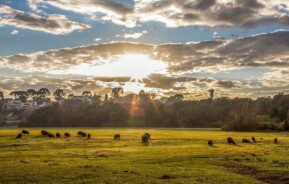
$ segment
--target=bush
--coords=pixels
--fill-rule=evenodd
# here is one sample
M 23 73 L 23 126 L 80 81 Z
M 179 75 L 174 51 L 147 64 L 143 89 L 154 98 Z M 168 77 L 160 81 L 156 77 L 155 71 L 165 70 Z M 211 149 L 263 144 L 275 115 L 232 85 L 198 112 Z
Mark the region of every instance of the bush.
M 276 130 L 276 124 L 272 122 L 261 122 L 260 124 L 259 122 L 260 128 L 260 130 Z

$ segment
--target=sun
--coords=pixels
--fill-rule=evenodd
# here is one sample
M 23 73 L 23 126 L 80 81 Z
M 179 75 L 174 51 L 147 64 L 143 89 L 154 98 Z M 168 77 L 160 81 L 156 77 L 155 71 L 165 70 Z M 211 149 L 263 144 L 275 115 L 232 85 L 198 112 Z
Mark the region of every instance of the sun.
M 70 69 L 65 73 L 74 74 L 87 75 L 91 76 L 110 77 L 130 77 L 133 81 L 140 82 L 144 78 L 148 76 L 153 73 L 161 74 L 166 73 L 167 65 L 164 61 L 156 60 L 151 59 L 148 55 L 140 54 L 126 54 L 124 55 L 119 55 L 112 58 L 110 62 L 106 62 L 101 65 L 95 65 L 87 63 L 83 63 L 79 65 L 75 66 Z
M 132 80 L 139 81 L 153 73 L 163 73 L 166 71 L 167 65 L 165 62 L 151 59 L 149 56 L 141 54 L 124 54 L 126 55 L 121 55 L 116 57 L 114 61 L 105 64 L 94 69 L 94 75 L 97 76 L 118 77 L 130 77 Z
M 111 64 L 113 66 L 109 66 L 114 69 L 115 69 L 115 74 L 123 76 L 127 76 L 131 78 L 136 80 L 140 80 L 144 78 L 153 73 L 161 73 L 165 71 L 167 66 L 164 62 L 150 59 L 147 55 L 137 54 L 126 54 L 128 55 L 123 55 L 119 57 L 119 58 L 116 62 Z

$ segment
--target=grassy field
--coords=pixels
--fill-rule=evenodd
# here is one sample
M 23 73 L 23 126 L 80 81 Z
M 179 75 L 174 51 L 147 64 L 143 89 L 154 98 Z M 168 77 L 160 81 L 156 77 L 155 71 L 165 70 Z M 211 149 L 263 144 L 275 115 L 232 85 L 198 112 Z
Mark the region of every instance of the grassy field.
M 54 133 L 58 132 L 62 133 L 67 132 L 71 133 L 72 138 L 43 138 L 40 134 L 41 129 L 29 129 L 31 135 L 26 135 L 19 139 L 14 139 L 20 130 L 1 128 L 0 133 L 0 183 L 118 183 L 243 183 L 289 183 L 289 133 L 250 133 L 222 132 L 217 130 L 203 129 L 87 129 L 83 128 L 75 129 L 64 129 L 46 128 L 49 132 Z M 141 144 L 141 135 L 147 131 L 153 136 L 148 145 Z M 76 136 L 78 129 L 92 134 L 92 139 L 88 140 Z M 258 142 L 254 144 L 241 144 L 243 138 L 250 139 L 254 135 Z M 226 138 L 229 136 L 233 137 L 238 144 L 234 146 L 226 144 Z M 113 135 L 117 133 L 121 134 L 121 141 L 113 140 Z M 206 144 L 210 138 L 216 143 L 211 148 Z M 277 144 L 272 143 L 275 136 L 281 141 Z

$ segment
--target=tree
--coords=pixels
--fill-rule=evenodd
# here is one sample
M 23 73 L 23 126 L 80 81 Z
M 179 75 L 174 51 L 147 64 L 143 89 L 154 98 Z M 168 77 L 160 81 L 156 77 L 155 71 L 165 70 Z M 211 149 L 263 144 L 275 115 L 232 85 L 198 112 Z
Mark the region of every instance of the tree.
M 4 98 L 4 94 L 1 90 L 0 92 L 0 100 L 3 100 Z
M 108 95 L 109 94 L 105 94 L 105 96 L 104 101 L 107 102 L 109 100 Z
M 41 88 L 40 90 L 39 88 L 38 94 L 39 94 L 41 99 L 44 99 L 51 95 L 51 94 L 49 90 L 50 89 L 45 88 Z
M 151 101 L 150 96 L 149 94 L 146 94 L 144 90 L 141 90 L 138 95 L 139 101 L 140 103 L 145 104 L 150 102 Z
M 38 94 L 36 90 L 32 89 L 28 89 L 26 92 L 27 97 L 33 98 L 34 96 Z
M 210 89 L 209 91 L 210 95 L 210 99 L 213 100 L 214 99 L 215 91 L 214 89 Z
M 92 95 L 93 94 L 89 91 L 85 91 L 81 94 L 84 96 L 88 96 L 91 97 Z
M 167 101 L 169 103 L 174 103 L 181 102 L 183 99 L 185 97 L 181 94 L 176 94 L 176 95 L 169 97 Z
M 66 92 L 65 94 L 64 90 L 60 89 L 57 89 L 53 94 L 53 95 L 55 98 L 55 100 L 59 100 L 64 98 L 66 96 Z
M 121 94 L 123 94 L 123 88 L 121 87 L 116 87 L 112 89 L 112 95 L 115 99 L 116 98 L 120 97 Z
M 22 102 L 26 102 L 27 101 L 27 97 L 28 97 L 26 93 L 26 91 L 13 91 L 9 94 L 11 95 L 15 95 L 14 96 L 16 100 L 20 100 Z

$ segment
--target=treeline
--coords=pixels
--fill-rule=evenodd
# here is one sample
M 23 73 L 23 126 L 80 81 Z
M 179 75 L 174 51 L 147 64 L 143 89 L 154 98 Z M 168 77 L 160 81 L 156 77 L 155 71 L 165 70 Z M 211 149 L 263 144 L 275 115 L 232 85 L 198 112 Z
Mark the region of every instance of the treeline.
M 56 103 L 52 106 L 41 108 L 35 111 L 27 117 L 26 121 L 23 121 L 19 126 L 42 127 L 48 126 L 59 127 L 77 126 L 98 127 L 218 127 L 224 130 L 243 131 L 266 130 L 278 130 L 280 131 L 289 130 L 288 122 L 289 114 L 289 95 L 279 94 L 271 98 L 259 98 L 255 100 L 247 98 L 237 98 L 233 99 L 225 98 L 221 98 L 196 101 L 180 101 L 173 103 L 163 103 L 153 100 L 149 100 L 136 108 L 140 108 L 143 113 L 136 115 L 132 115 L 130 111 L 135 109 L 134 105 L 129 106 L 110 102 L 98 103 L 81 103 L 75 104 L 65 103 L 61 105 Z

